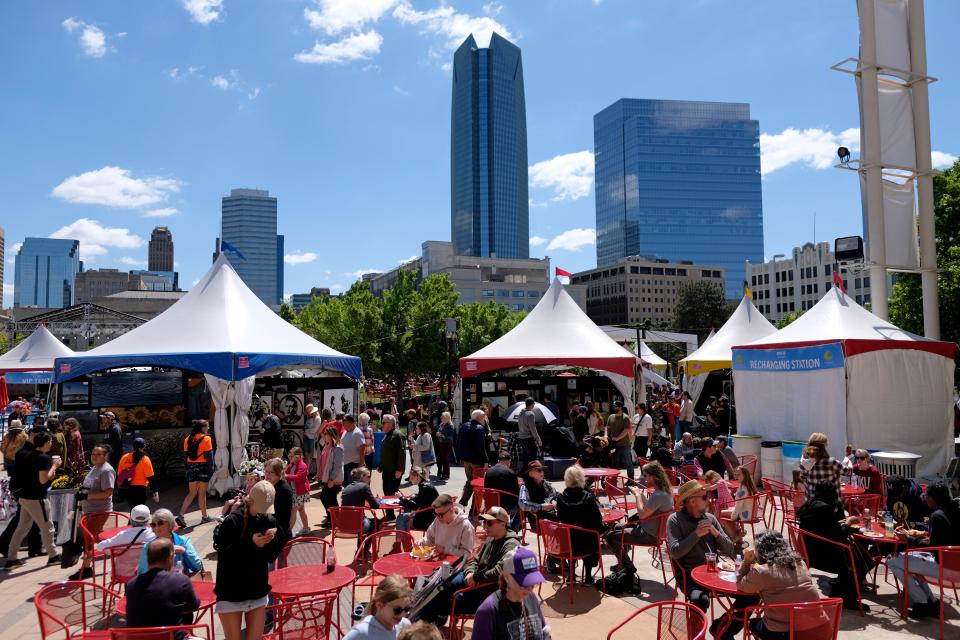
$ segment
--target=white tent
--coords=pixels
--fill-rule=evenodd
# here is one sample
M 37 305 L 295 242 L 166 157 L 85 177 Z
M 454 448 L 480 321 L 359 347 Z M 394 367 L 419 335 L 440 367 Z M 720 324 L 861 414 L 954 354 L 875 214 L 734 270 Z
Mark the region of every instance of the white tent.
M 98 370 L 139 365 L 165 366 L 204 372 L 216 408 L 215 429 L 218 446 L 215 456 L 216 471 L 210 486 L 220 494 L 240 481 L 230 472 L 247 459 L 245 447 L 249 428 L 247 414 L 251 406 L 255 374 L 274 373 L 290 369 L 311 369 L 314 375 L 346 375 L 357 380 L 361 374 L 360 359 L 339 352 L 312 338 L 281 318 L 261 301 L 243 282 L 222 254 L 193 289 L 156 318 L 92 350 L 56 359 L 55 377 L 58 382 Z
M 810 310 L 782 330 L 733 349 L 734 389 L 737 402 L 738 428 L 743 433 L 759 434 L 770 440 L 806 440 L 812 432 L 825 432 L 836 455 L 847 442 L 866 449 L 909 451 L 921 455 L 917 474 L 927 476 L 944 471 L 952 449 L 952 392 L 956 345 L 912 335 L 869 313 L 835 286 Z
M 701 347 L 678 363 L 680 370 L 684 372 L 683 388 L 689 392 L 692 400 L 696 403 L 705 384 L 707 376 L 712 372 L 732 368 L 732 346 L 745 344 L 774 333 L 776 329 L 756 308 L 749 297 L 744 295 L 738 306 L 721 328 L 710 335 Z
M 476 376 L 481 373 L 510 368 L 564 365 L 585 367 L 605 372 L 622 394 L 631 411 L 636 401 L 643 400 L 643 386 L 636 383 L 637 369 L 640 363 L 638 358 L 611 338 L 587 316 L 565 290 L 559 279 L 555 279 L 536 307 L 514 329 L 477 352 L 460 359 L 460 377 Z
M 45 326 L 41 325 L 34 332 L 15 347 L 0 357 L 0 373 L 24 371 L 28 372 L 43 371 L 53 371 L 55 358 L 74 355 L 75 352 L 58 340 Z
M 639 343 L 639 348 L 635 347 L 634 349 L 634 353 L 640 356 L 641 360 L 646 364 L 662 371 L 668 367 L 669 363 L 650 349 L 650 347 L 642 339 Z

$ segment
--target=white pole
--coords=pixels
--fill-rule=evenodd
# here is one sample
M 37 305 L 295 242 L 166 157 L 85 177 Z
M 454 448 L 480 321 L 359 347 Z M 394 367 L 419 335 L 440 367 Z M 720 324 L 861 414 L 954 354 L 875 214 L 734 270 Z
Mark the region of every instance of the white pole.
M 920 257 L 924 334 L 927 338 L 940 339 L 940 328 L 938 302 L 936 250 L 934 215 L 933 179 L 930 173 L 932 168 L 929 113 L 928 81 L 921 80 L 912 85 L 914 131 L 918 176 L 917 180 Z M 909 0 L 909 28 L 911 71 L 920 76 L 927 76 L 925 44 L 925 24 L 923 0 Z
M 867 225 L 869 270 L 871 281 L 871 308 L 873 313 L 885 321 L 888 317 L 888 304 L 886 272 L 884 214 L 882 183 L 880 121 L 879 117 L 875 17 L 874 0 L 859 1 L 861 88 L 861 104 L 863 127 L 863 163 L 866 167 L 865 171 L 866 211 Z

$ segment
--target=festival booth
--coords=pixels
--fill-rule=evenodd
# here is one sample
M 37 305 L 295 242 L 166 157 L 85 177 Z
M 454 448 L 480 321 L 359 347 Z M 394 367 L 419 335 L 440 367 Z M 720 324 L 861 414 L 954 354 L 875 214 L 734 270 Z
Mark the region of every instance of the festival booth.
M 30 385 L 36 389 L 39 385 L 52 383 L 55 358 L 74 355 L 74 351 L 57 339 L 45 326 L 41 325 L 18 345 L 0 357 L 0 378 L 4 391 L 0 393 L 0 409 L 6 406 L 10 400 L 2 401 L 8 392 L 14 396 L 18 395 L 15 385 Z
M 641 368 L 639 358 L 612 339 L 587 316 L 565 290 L 559 279 L 555 279 L 538 304 L 514 329 L 482 349 L 460 360 L 464 414 L 469 406 L 479 404 L 484 387 L 496 390 L 496 384 L 506 383 L 506 378 L 478 382 L 472 379 L 486 373 L 499 372 L 504 376 L 511 376 L 527 370 L 553 370 L 576 367 L 583 367 L 601 372 L 624 399 L 625 409 L 632 413 L 635 402 L 643 400 L 644 388 L 636 381 Z M 565 376 L 564 384 L 555 399 L 562 408 L 571 391 L 582 397 L 582 379 Z M 598 409 L 610 411 L 610 403 L 598 398 L 600 402 Z M 471 391 L 470 385 L 481 385 Z
M 868 312 L 835 286 L 812 308 L 781 331 L 733 348 L 733 366 L 739 425 L 741 432 L 762 435 L 765 440 L 805 441 L 813 431 L 827 434 L 832 454 L 838 455 L 847 443 L 870 450 L 907 451 L 921 456 L 917 466 L 917 476 L 931 476 L 945 471 L 952 450 L 953 386 L 956 344 L 927 339 L 906 332 Z
M 639 348 L 635 347 L 634 352 L 636 354 L 641 358 L 642 362 L 656 369 L 661 373 L 666 370 L 669 365 L 669 363 L 657 354 L 647 345 L 645 341 L 641 340 L 639 343 Z
M 683 375 L 683 389 L 687 391 L 696 406 L 705 387 L 718 387 L 722 390 L 722 382 L 729 379 L 732 366 L 732 346 L 745 344 L 769 335 L 775 333 L 776 329 L 757 309 L 749 297 L 744 295 L 738 306 L 721 328 L 709 336 L 701 347 L 678 362 L 678 366 Z M 713 381 L 717 384 L 707 384 Z
M 361 360 L 357 357 L 343 354 L 317 341 L 284 320 L 262 302 L 243 282 L 222 254 L 194 288 L 159 316 L 129 332 L 92 350 L 56 359 L 55 382 L 70 381 L 89 374 L 110 369 L 150 366 L 195 371 L 203 374 L 215 408 L 214 424 L 217 447 L 214 456 L 216 470 L 209 484 L 212 490 L 221 494 L 241 482 L 234 472 L 247 458 L 246 446 L 249 430 L 248 414 L 254 395 L 255 377 L 283 373 L 295 378 L 306 376 L 351 378 L 354 389 L 361 374 Z M 136 377 L 148 372 L 134 372 Z

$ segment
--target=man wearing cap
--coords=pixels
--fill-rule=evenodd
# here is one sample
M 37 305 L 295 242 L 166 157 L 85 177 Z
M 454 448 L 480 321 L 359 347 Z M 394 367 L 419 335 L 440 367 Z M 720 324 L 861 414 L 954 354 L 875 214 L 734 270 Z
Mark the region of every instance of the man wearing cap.
M 151 510 L 145 505 L 141 504 L 134 507 L 130 513 L 130 526 L 122 529 L 113 536 L 96 544 L 95 549 L 101 552 L 109 548 L 139 543 L 146 543 L 154 540 L 156 536 L 149 526 L 151 518 Z
M 633 428 L 630 418 L 623 412 L 623 403 L 618 400 L 613 402 L 614 413 L 610 415 L 606 423 L 606 436 L 609 444 L 614 448 L 611 461 L 611 465 L 615 468 L 620 469 L 626 468 L 628 479 L 634 479 L 635 470 L 632 453 L 632 442 Z
M 308 476 L 311 472 L 311 463 L 315 456 L 317 440 L 320 436 L 320 428 L 323 422 L 319 414 L 319 410 L 312 404 L 307 404 L 304 411 L 305 415 L 304 432 L 302 442 L 302 446 L 304 457 L 304 462 L 307 466 L 308 472 Z
M 106 434 L 104 442 L 110 446 L 109 464 L 115 469 L 119 469 L 119 464 L 120 460 L 123 455 L 122 430 L 120 424 L 116 421 L 116 417 L 114 413 L 109 410 L 100 415 L 100 430 Z
M 582 442 L 589 433 L 589 424 L 587 420 L 587 409 L 585 405 L 579 405 L 577 408 L 577 415 L 572 422 L 572 427 L 577 443 Z
M 550 630 L 545 621 L 538 598 L 532 589 L 545 580 L 539 568 L 536 554 L 529 549 L 518 547 L 505 555 L 502 572 L 499 579 L 499 589 L 486 598 L 477 610 L 474 621 L 471 638 L 475 640 L 542 640 L 551 638 Z
M 705 438 L 702 442 L 703 450 L 697 455 L 695 459 L 704 473 L 712 470 L 718 473 L 722 477 L 724 473 L 727 469 L 724 457 L 718 450 L 718 442 L 710 438 Z
M 734 558 L 739 549 L 727 536 L 714 515 L 707 513 L 706 490 L 697 480 L 690 480 L 680 487 L 677 498 L 682 507 L 668 518 L 667 535 L 668 552 L 675 569 L 684 572 L 687 601 L 706 613 L 709 609 L 710 591 L 696 583 L 691 576 L 693 569 L 706 563 L 706 553 L 721 554 Z M 744 607 L 759 603 L 759 599 L 752 596 L 737 596 L 733 603 L 732 611 L 741 611 Z M 722 640 L 731 640 L 743 627 L 733 618 Z M 721 627 L 723 618 L 716 618 L 711 626 L 711 631 Z
M 343 449 L 344 471 L 344 487 L 348 486 L 352 481 L 352 471 L 364 464 L 364 457 L 365 437 L 362 430 L 357 425 L 354 416 L 351 414 L 344 416 L 343 421 L 344 426 L 340 444 Z
M 425 620 L 436 622 L 449 611 L 452 599 L 455 593 L 462 589 L 479 585 L 490 585 L 492 591 L 498 582 L 502 569 L 504 559 L 508 552 L 518 547 L 520 543 L 519 536 L 508 528 L 509 514 L 502 507 L 494 506 L 479 517 L 488 535 L 481 548 L 451 580 L 448 586 L 426 606 L 421 616 Z M 463 594 L 456 600 L 456 611 L 473 612 L 491 591 L 481 589 Z
M 537 427 L 537 414 L 535 410 L 535 400 L 529 396 L 525 401 L 525 408 L 520 411 L 518 418 L 518 435 L 522 451 L 520 469 L 525 470 L 528 463 L 539 458 L 542 442 Z

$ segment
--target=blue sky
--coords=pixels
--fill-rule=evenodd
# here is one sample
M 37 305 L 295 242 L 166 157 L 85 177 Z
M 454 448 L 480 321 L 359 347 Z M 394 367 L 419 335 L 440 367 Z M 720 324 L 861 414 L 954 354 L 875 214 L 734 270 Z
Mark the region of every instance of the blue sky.
M 3 303 L 12 303 L 14 244 L 29 236 L 79 237 L 87 267 L 135 268 L 146 263 L 146 241 L 156 223 L 172 228 L 181 282 L 187 287 L 207 269 L 219 227 L 220 199 L 233 187 L 263 187 L 279 198 L 279 230 L 286 235 L 285 293 L 303 292 L 316 285 L 343 290 L 365 270 L 385 270 L 419 253 L 423 239 L 449 240 L 449 131 L 452 51 L 471 30 L 483 46 L 494 29 L 523 48 L 531 177 L 531 255 L 549 255 L 555 265 L 573 271 L 595 266 L 592 143 L 592 115 L 621 97 L 736 101 L 749 102 L 762 131 L 765 252 L 768 257 L 814 238 L 821 241 L 861 232 L 859 188 L 853 173 L 831 169 L 835 149 L 859 124 L 852 77 L 829 70 L 830 65 L 858 52 L 855 1 L 759 2 L 728 0 L 534 0 L 491 2 L 396 0 L 171 0 L 142 2 L 8 2 L 0 4 L 0 17 L 10 26 L 0 44 L 5 89 L 0 105 L 0 174 L 3 180 L 0 219 L 8 240 Z M 959 2 L 927 0 L 928 69 L 941 80 L 931 86 L 932 141 L 941 163 L 960 153 L 960 127 L 954 114 L 960 97 Z

